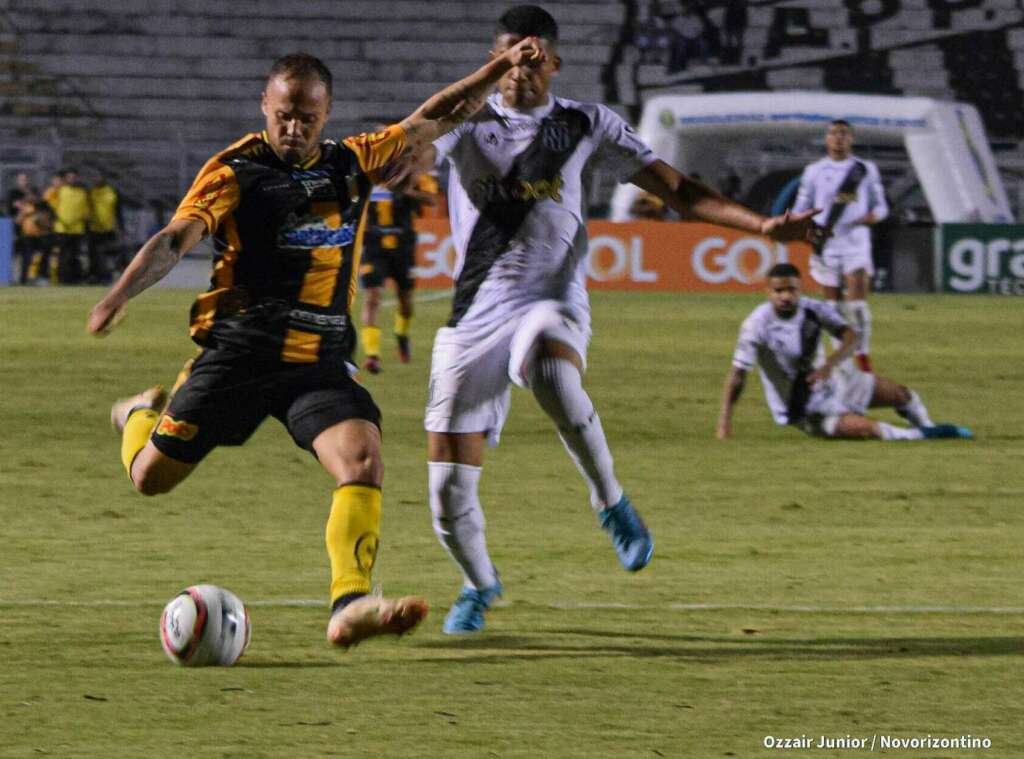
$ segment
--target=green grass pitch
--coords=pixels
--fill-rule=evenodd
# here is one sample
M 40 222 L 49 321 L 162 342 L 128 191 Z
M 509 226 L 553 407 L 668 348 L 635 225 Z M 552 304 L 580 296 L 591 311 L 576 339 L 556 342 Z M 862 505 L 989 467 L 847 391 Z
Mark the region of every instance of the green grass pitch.
M 757 381 L 752 379 L 735 417 L 736 440 L 713 439 L 719 394 L 740 322 L 758 300 L 741 296 L 595 294 L 595 331 L 586 383 L 602 416 L 622 480 L 656 536 L 655 559 L 637 576 L 622 572 L 588 505 L 584 485 L 529 394 L 517 390 L 501 447 L 489 452 L 482 487 L 490 545 L 508 592 L 483 636 L 451 640 L 439 628 L 460 580 L 429 527 L 421 421 L 432 331 L 446 318 L 446 302 L 424 303 L 414 321 L 414 363 L 404 367 L 388 354 L 383 375 L 365 379 L 384 412 L 386 483 L 378 579 L 388 594 L 422 593 L 434 608 L 423 628 L 405 639 L 372 641 L 346 654 L 329 649 L 324 640 L 328 571 L 322 536 L 333 483 L 272 419 L 243 448 L 217 450 L 176 492 L 151 500 L 135 494 L 126 481 L 107 419 L 110 401 L 156 382 L 170 383 L 192 349 L 185 333 L 189 291 L 156 291 L 138 298 L 121 328 L 105 341 L 85 336 L 84 321 L 96 289 L 4 290 L 0 300 L 0 757 L 768 757 L 764 736 L 985 736 L 993 742 L 990 751 L 889 750 L 896 757 L 1024 756 L 1024 413 L 1024 323 L 1020 299 L 883 296 L 874 299 L 876 371 L 919 389 L 935 419 L 973 426 L 976 442 L 882 443 L 821 442 L 772 425 Z M 249 603 L 254 630 L 251 648 L 234 669 L 186 670 L 169 664 L 160 649 L 156 625 L 162 605 L 182 587 L 199 581 L 225 585 Z M 848 757 L 857 751 L 808 749 L 786 755 Z M 324 606 L 267 603 L 289 599 L 324 599 Z

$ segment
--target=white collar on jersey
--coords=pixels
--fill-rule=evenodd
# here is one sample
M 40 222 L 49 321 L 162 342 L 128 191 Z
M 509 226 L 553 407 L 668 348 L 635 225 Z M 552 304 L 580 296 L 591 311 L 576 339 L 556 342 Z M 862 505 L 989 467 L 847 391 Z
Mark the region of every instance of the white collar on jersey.
M 539 122 L 552 112 L 555 104 L 555 97 L 549 93 L 546 103 L 535 108 L 522 110 L 507 107 L 503 105 L 500 93 L 494 93 L 487 98 L 490 106 L 500 115 L 511 120 L 520 119 L 527 119 Z

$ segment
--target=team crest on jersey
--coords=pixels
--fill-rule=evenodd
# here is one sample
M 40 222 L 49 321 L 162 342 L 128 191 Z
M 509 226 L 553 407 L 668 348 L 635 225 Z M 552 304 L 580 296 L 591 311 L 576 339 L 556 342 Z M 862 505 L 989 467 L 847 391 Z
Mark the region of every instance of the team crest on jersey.
M 183 441 L 188 442 L 195 438 L 198 431 L 197 425 L 177 420 L 165 414 L 160 420 L 156 432 L 157 435 L 177 438 Z
M 549 119 L 543 122 L 541 136 L 544 147 L 550 151 L 560 153 L 568 150 L 572 142 L 570 133 L 567 125 L 562 122 Z
M 338 228 L 329 227 L 323 218 L 310 215 L 300 217 L 292 213 L 288 218 L 278 234 L 277 244 L 279 248 L 308 249 L 327 247 L 343 247 L 352 243 L 355 238 L 355 224 L 347 223 Z

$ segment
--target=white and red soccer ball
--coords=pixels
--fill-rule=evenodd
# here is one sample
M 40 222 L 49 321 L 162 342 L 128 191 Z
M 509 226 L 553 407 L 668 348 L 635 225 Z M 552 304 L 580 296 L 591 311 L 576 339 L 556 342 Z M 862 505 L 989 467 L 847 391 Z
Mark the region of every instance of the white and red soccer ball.
M 177 664 L 185 666 L 230 666 L 236 663 L 251 641 L 251 624 L 247 611 L 239 598 L 226 589 L 214 585 L 204 584 L 188 587 L 172 599 L 164 609 L 160 619 L 160 634 L 162 646 L 168 657 Z

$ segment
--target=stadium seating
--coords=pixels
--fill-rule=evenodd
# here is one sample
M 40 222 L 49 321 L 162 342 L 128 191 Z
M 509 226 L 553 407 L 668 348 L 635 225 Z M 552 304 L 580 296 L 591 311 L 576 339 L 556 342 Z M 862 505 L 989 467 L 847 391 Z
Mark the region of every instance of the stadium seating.
M 928 0 L 901 0 L 892 3 L 856 4 L 817 0 L 788 0 L 776 3 L 747 4 L 747 23 L 734 64 L 713 59 L 694 62 L 682 71 L 670 72 L 658 56 L 620 52 L 621 68 L 614 76 L 627 105 L 638 106 L 644 96 L 659 92 L 734 90 L 743 86 L 752 89 L 813 89 L 913 95 L 973 102 L 980 106 L 991 137 L 1020 139 L 1024 134 L 1019 115 L 1024 109 L 1019 82 L 1024 65 L 1024 30 L 1017 28 L 1024 20 L 1024 11 L 1015 0 L 969 0 L 951 7 Z M 711 2 L 708 20 L 720 31 L 723 27 L 724 9 Z
M 204 159 L 240 135 L 261 126 L 258 97 L 270 61 L 287 51 L 306 50 L 323 58 L 336 74 L 335 99 L 329 134 L 343 135 L 368 129 L 376 119 L 404 117 L 441 86 L 466 74 L 486 58 L 494 22 L 509 3 L 460 0 L 445 3 L 387 2 L 387 19 L 381 19 L 381 3 L 364 0 L 305 0 L 298 4 L 265 0 L 236 0 L 232 3 L 156 0 L 143 4 L 130 0 L 49 0 L 42 8 L 36 0 L 7 0 L 0 7 L 0 140 L 59 157 L 48 168 L 60 163 L 112 165 L 132 195 L 174 202 Z M 548 4 L 562 23 L 560 54 L 567 63 L 558 83 L 559 94 L 589 100 L 606 100 L 602 76 L 624 24 L 625 6 L 617 3 L 557 0 Z

